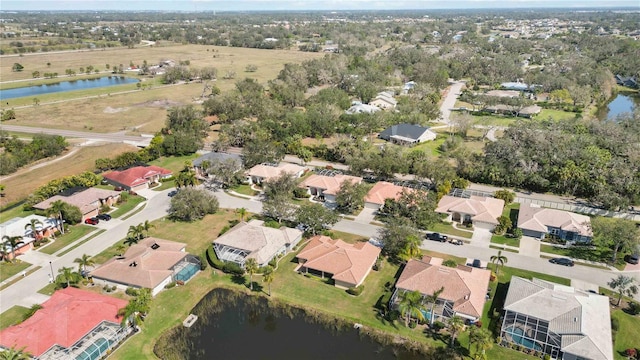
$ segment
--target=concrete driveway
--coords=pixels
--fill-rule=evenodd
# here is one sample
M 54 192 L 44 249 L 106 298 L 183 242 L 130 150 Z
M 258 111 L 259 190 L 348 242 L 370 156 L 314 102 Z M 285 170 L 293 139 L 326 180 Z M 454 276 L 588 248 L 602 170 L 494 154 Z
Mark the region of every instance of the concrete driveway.
M 491 243 L 492 232 L 490 230 L 476 227 L 475 226 L 471 240 L 471 243 L 476 246 L 481 247 L 489 247 Z
M 520 241 L 520 255 L 528 256 L 536 258 L 540 258 L 540 241 L 534 238 L 526 236 L 523 236 Z

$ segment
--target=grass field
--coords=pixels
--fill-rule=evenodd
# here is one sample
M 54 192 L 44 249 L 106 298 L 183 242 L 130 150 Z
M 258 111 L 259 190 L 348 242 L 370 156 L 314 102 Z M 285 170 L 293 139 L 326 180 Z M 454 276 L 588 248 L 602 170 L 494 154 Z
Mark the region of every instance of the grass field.
M 30 309 L 17 305 L 12 307 L 0 315 L 0 331 L 13 325 L 21 323 L 26 315 Z
M 2 261 L 0 264 L 0 282 L 4 281 L 9 278 L 23 271 L 28 268 L 32 264 L 19 260 L 19 257 L 18 260 L 14 262 L 6 262 Z
M 623 354 L 627 348 L 640 348 L 640 343 L 639 339 L 640 333 L 640 318 L 626 313 L 622 310 L 619 309 L 611 312 L 612 318 L 618 319 L 619 327 L 614 339 L 614 358 L 618 360 L 625 360 L 628 358 Z
M 69 228 L 65 234 L 58 236 L 54 242 L 39 250 L 40 252 L 51 255 L 76 241 L 82 237 L 97 229 L 92 226 L 82 224 L 78 224 Z
M 577 113 L 562 111 L 563 110 L 547 109 L 543 109 L 540 114 L 537 115 L 536 118 L 545 120 L 550 118 L 556 120 L 565 120 L 574 119 Z
M 31 193 L 40 186 L 51 180 L 80 173 L 84 171 L 92 171 L 95 167 L 95 159 L 107 156 L 114 157 L 122 152 L 135 150 L 136 148 L 130 145 L 122 144 L 107 144 L 109 145 L 91 146 L 83 147 L 71 156 L 57 162 L 43 166 L 35 171 L 20 170 L 16 175 L 1 182 L 6 186 L 6 195 L 0 199 L 0 207 L 20 201 L 27 197 Z M 5 214 L 0 214 L 3 218 Z
M 120 204 L 118 205 L 117 209 L 110 213 L 110 214 L 113 218 L 117 218 L 127 213 L 137 206 L 139 204 L 144 201 L 146 199 L 140 196 L 129 196 L 129 197 L 126 203 Z
M 165 168 L 170 170 L 174 172 L 174 175 L 183 170 L 185 166 L 185 162 L 190 162 L 198 158 L 201 155 L 195 154 L 180 156 L 162 157 L 158 159 L 152 161 L 148 164 Z
M 493 235 L 491 239 L 491 243 L 508 245 L 510 246 L 519 247 L 520 241 L 520 239 L 518 239 L 504 235 Z
M 252 189 L 251 190 L 251 186 L 247 184 L 240 184 L 235 186 L 230 189 L 240 194 L 251 196 L 255 196 L 259 193 Z

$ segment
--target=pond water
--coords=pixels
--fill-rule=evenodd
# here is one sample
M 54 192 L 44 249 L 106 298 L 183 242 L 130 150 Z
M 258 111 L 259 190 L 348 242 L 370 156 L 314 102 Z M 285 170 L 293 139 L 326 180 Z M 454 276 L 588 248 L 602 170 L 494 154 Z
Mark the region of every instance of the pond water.
M 154 350 L 160 358 L 207 359 L 306 359 L 426 359 L 425 356 L 394 347 L 381 345 L 356 329 L 349 323 L 340 324 L 340 320 L 331 319 L 322 321 L 308 315 L 303 310 L 283 305 L 274 305 L 264 298 L 249 296 L 229 290 L 217 289 L 209 293 L 192 311 L 200 317 L 191 328 L 177 327 L 166 333 L 159 339 Z
M 58 83 L 16 88 L 4 90 L 0 90 L 0 100 L 10 99 L 23 97 L 36 96 L 45 94 L 70 91 L 120 85 L 134 83 L 138 82 L 138 79 L 121 76 L 109 76 L 100 78 L 63 81 Z
M 635 109 L 640 108 L 640 95 L 632 93 L 619 93 L 613 100 L 608 103 L 606 107 L 600 108 L 598 112 L 598 118 L 602 120 L 613 120 L 620 115 L 624 113 L 632 113 Z

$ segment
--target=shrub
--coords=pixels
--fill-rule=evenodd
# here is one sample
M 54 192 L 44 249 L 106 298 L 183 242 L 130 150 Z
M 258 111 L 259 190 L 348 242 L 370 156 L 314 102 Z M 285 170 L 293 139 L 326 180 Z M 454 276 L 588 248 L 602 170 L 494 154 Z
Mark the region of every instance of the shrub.
M 347 293 L 354 296 L 359 296 L 362 292 L 364 288 L 363 284 L 359 287 L 351 287 L 347 289 Z
M 543 358 L 545 360 L 550 360 L 551 358 L 549 354 L 545 354 Z
M 225 262 L 222 270 L 226 273 L 230 273 L 236 275 L 242 275 L 244 274 L 244 270 L 237 264 L 232 262 Z
M 269 220 L 264 223 L 264 226 L 272 228 L 279 229 L 282 225 L 276 221 L 274 220 Z
M 612 318 L 611 321 L 611 328 L 613 332 L 618 331 L 619 327 L 619 322 L 618 318 Z
M 167 284 L 166 284 L 164 288 L 167 289 L 168 289 L 172 288 L 176 286 L 176 282 L 171 282 Z
M 206 253 L 207 259 L 210 265 L 216 269 L 224 271 L 224 262 L 218 259 L 212 247 L 208 248 Z
M 231 227 L 229 225 L 225 225 L 221 230 L 222 231 L 220 231 L 218 236 L 221 236 L 230 230 Z
M 137 296 L 138 294 L 138 290 L 134 288 L 130 287 L 129 287 L 125 290 L 125 294 L 129 295 L 130 296 Z
M 636 315 L 640 314 L 640 303 L 633 301 L 631 301 L 628 305 L 628 313 L 632 315 Z
M 448 259 L 441 263 L 445 266 L 454 268 L 458 265 L 456 261 L 452 259 Z
M 199 261 L 200 265 L 200 270 L 202 271 L 206 269 L 207 267 L 207 262 L 203 260 L 202 256 L 194 255 L 195 258 Z
M 637 350 L 634 348 L 629 348 L 625 350 L 625 353 L 628 357 L 632 358 L 636 358 L 637 354 Z
M 300 188 L 296 188 L 293 190 L 293 194 L 295 198 L 307 198 L 310 196 L 307 191 L 306 189 Z
M 437 332 L 444 328 L 445 328 L 445 324 L 443 322 L 439 321 L 435 321 L 432 326 L 433 330 Z
M 273 268 L 276 268 L 277 264 L 277 259 L 275 258 L 273 259 L 267 264 Z

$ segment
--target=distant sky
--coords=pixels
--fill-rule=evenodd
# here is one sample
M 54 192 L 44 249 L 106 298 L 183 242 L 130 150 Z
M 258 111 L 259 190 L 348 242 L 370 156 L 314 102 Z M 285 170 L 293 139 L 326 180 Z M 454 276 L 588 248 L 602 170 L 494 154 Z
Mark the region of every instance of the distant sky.
M 0 10 L 6 11 L 15 10 L 120 10 L 124 11 L 145 10 L 184 11 L 188 12 L 199 11 L 245 11 L 288 10 L 292 11 L 307 10 L 365 10 L 448 9 L 499 8 L 559 8 L 592 7 L 602 8 L 611 7 L 633 7 L 640 10 L 640 0 L 461 0 L 334 0 L 157 0 L 153 1 L 145 0 L 131 0 L 127 1 L 117 0 L 0 0 Z

